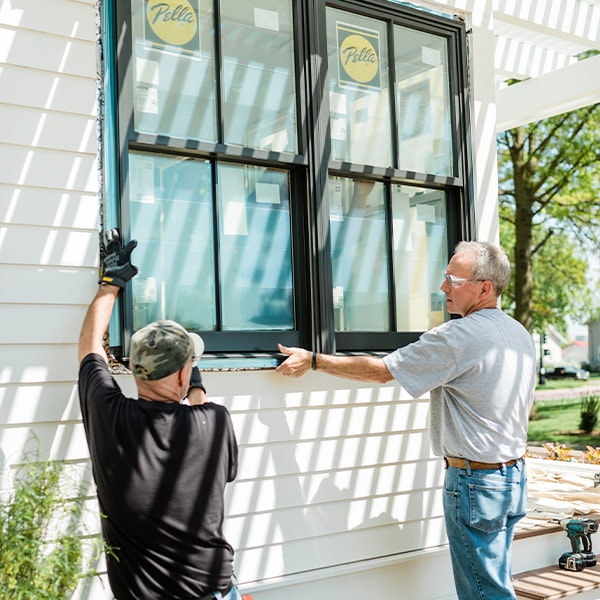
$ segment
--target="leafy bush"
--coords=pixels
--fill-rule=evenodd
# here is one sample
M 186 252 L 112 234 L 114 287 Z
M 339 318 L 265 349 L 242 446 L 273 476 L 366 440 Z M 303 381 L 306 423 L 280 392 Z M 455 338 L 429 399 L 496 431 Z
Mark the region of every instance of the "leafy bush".
M 581 457 L 581 461 L 592 464 L 600 464 L 600 447 L 587 446 L 587 450 L 583 453 Z
M 548 442 L 541 445 L 546 451 L 546 457 L 548 460 L 567 461 L 573 460 L 572 449 L 567 446 L 563 444 L 556 444 L 552 442 Z
M 0 503 L 0 598 L 19 600 L 62 600 L 70 595 L 82 578 L 97 574 L 90 567 L 101 546 L 99 540 L 86 540 L 94 546 L 94 555 L 87 558 L 80 528 L 83 498 L 68 498 L 64 489 L 64 469 L 62 464 L 54 461 L 25 463 L 15 474 L 13 488 Z
M 581 418 L 579 428 L 585 433 L 591 433 L 595 429 L 598 419 L 598 412 L 600 408 L 600 395 L 596 394 L 589 394 L 591 395 L 584 396 L 581 402 L 581 409 L 580 414 Z

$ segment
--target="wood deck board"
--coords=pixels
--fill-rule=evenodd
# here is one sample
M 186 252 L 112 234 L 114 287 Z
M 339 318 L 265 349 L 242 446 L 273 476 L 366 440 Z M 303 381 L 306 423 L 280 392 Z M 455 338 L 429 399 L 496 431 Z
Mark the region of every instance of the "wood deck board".
M 589 567 L 577 572 L 560 569 L 557 565 L 538 569 L 515 575 L 512 580 L 517 595 L 534 600 L 556 600 L 584 592 L 600 588 L 600 565 Z

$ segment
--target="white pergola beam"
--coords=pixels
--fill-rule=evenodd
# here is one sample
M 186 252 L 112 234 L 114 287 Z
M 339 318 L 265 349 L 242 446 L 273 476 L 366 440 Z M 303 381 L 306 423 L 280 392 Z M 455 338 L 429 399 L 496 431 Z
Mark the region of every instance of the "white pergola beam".
M 600 102 L 600 54 L 543 75 L 498 90 L 496 95 L 497 123 L 496 130 L 499 132 Z
M 503 78 L 526 79 L 539 76 L 554 70 L 563 68 L 577 61 L 573 56 L 534 44 L 497 35 L 495 49 L 495 67 L 497 74 L 504 74 Z
M 493 0 L 495 21 L 518 27 L 530 31 L 535 35 L 536 33 L 559 39 L 571 44 L 600 49 L 600 4 L 595 0 Z

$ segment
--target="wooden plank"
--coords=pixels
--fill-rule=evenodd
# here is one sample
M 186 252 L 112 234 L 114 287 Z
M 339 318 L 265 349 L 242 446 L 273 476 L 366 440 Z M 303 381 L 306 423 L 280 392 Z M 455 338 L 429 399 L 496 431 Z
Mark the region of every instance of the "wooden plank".
M 518 596 L 535 600 L 556 600 L 600 588 L 600 565 L 586 568 L 578 572 L 560 569 L 557 564 L 519 574 L 513 577 L 514 590 Z

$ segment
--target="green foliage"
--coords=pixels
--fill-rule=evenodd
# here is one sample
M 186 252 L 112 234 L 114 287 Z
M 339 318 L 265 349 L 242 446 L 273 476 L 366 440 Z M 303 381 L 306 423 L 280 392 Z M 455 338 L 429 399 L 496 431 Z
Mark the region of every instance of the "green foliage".
M 580 398 L 570 398 L 555 400 L 535 400 L 535 418 L 530 420 L 528 430 L 528 445 L 533 446 L 548 443 L 564 446 L 577 451 L 584 451 L 587 446 L 597 447 L 600 441 L 597 435 L 583 433 L 579 427 L 581 404 Z
M 590 394 L 581 399 L 580 422 L 579 428 L 585 433 L 589 434 L 595 429 L 598 419 L 598 412 L 600 409 L 600 395 Z
M 587 255 L 597 253 L 600 246 L 600 202 L 597 192 L 600 175 L 600 150 L 596 142 L 600 121 L 600 103 L 503 132 L 498 137 L 500 218 L 501 222 L 501 243 L 512 258 L 514 280 L 506 300 L 515 315 L 529 330 L 539 329 L 549 322 L 562 331 L 567 316 L 580 321 L 586 320 L 599 311 L 598 303 L 590 302 L 594 292 L 586 286 Z
M 89 567 L 95 556 L 85 560 L 84 544 L 79 530 L 83 503 L 83 498 L 70 498 L 66 497 L 64 469 L 60 462 L 46 461 L 25 463 L 15 475 L 12 492 L 0 504 L 0 598 L 15 600 L 62 600 L 74 590 L 81 578 L 96 575 Z M 96 544 L 95 553 L 97 557 L 99 549 Z
M 534 331 L 544 331 L 548 325 L 552 325 L 565 336 L 568 330 L 568 316 L 575 322 L 584 322 L 588 318 L 592 295 L 586 275 L 588 267 L 585 249 L 575 242 L 565 233 L 555 232 L 532 258 L 533 281 L 532 298 L 532 323 Z M 501 219 L 500 230 L 501 245 L 505 248 L 514 248 L 514 229 L 507 219 Z M 503 297 L 503 308 L 509 312 L 514 312 L 515 302 L 515 268 L 511 272 L 511 281 Z M 539 228 L 533 232 L 534 242 L 538 242 L 545 234 L 544 228 Z M 506 213 L 505 207 L 500 214 Z

